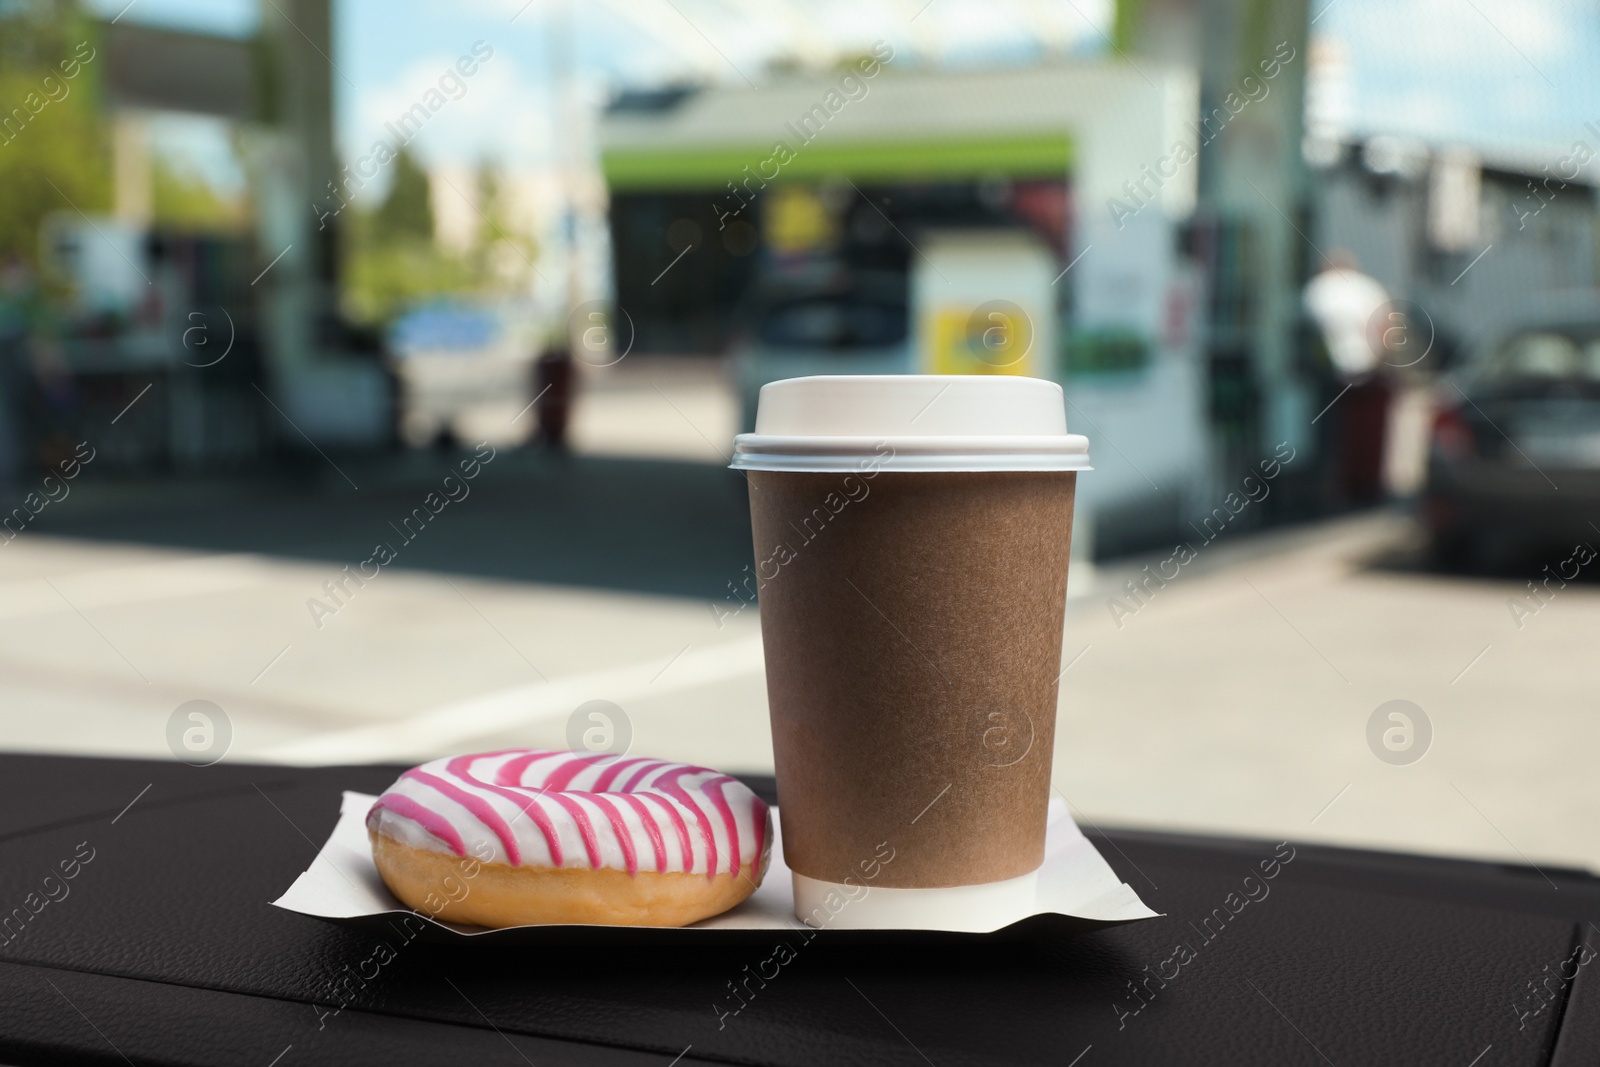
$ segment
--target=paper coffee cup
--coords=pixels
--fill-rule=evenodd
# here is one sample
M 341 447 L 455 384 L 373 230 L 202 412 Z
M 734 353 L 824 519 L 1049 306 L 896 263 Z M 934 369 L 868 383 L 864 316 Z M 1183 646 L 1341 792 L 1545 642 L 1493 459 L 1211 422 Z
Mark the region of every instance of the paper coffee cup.
M 748 473 L 785 861 L 794 873 L 797 917 L 816 926 L 882 928 L 909 921 L 982 926 L 1033 911 L 1033 874 L 1042 864 L 1076 472 L 1089 469 L 1086 438 L 1067 433 L 1061 388 L 1028 377 L 907 376 L 819 376 L 771 383 L 760 394 L 755 433 L 738 436 L 732 466 Z

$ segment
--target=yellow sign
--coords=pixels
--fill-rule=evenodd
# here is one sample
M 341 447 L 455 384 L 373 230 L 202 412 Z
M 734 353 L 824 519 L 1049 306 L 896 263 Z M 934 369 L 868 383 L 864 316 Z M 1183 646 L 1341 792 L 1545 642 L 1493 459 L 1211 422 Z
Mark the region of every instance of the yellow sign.
M 930 326 L 931 351 L 927 353 L 931 372 L 939 374 L 990 374 L 1029 375 L 1033 373 L 1035 331 L 1030 317 L 1018 306 L 1008 301 L 990 301 L 975 308 L 943 307 L 932 312 Z
M 779 185 L 766 194 L 767 202 L 763 219 L 766 241 L 773 251 L 780 254 L 812 252 L 831 246 L 835 238 L 833 219 L 821 197 L 812 187 Z

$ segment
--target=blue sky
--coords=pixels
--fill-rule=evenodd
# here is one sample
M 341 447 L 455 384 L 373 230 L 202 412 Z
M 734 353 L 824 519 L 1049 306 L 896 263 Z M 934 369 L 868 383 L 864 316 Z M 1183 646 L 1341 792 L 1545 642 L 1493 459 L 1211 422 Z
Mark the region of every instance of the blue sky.
M 1341 42 L 1350 64 L 1353 129 L 1364 132 L 1406 133 L 1434 142 L 1453 140 L 1544 156 L 1581 136 L 1596 145 L 1600 140 L 1582 128 L 1585 121 L 1600 123 L 1600 9 L 1586 0 L 1332 0 L 1313 0 L 1323 12 L 1314 29 Z
M 1346 122 L 1355 133 L 1403 132 L 1433 143 L 1464 142 L 1530 158 L 1555 159 L 1600 116 L 1600 10 L 1584 0 L 1313 0 L 1316 34 L 1336 43 L 1348 66 Z M 1037 35 L 1054 35 L 1057 45 L 1083 55 L 1104 50 L 1100 32 L 1108 26 L 1112 0 L 1061 0 L 1056 4 L 1009 5 L 991 0 L 937 0 L 908 25 L 905 5 L 883 0 L 796 0 L 788 5 L 716 0 L 571 0 L 570 54 L 580 97 L 594 104 L 615 86 L 705 77 L 738 84 L 746 73 L 757 80 L 769 59 L 811 43 L 867 45 L 888 38 L 904 55 L 945 45 L 941 63 L 1022 63 L 1038 53 Z M 556 119 L 550 73 L 557 0 L 335 0 L 336 123 L 343 150 L 360 154 L 383 132 L 383 122 L 409 108 L 455 59 L 481 40 L 496 50 L 461 98 L 442 110 L 417 143 L 432 162 L 537 164 L 566 149 L 579 133 Z M 137 0 L 124 18 L 238 35 L 254 31 L 258 0 Z M 226 137 L 215 124 L 174 118 L 163 120 L 160 136 L 211 174 L 226 176 Z M 113 16 L 126 0 L 94 0 L 97 9 Z M 805 13 L 786 23 L 772 14 L 784 10 Z

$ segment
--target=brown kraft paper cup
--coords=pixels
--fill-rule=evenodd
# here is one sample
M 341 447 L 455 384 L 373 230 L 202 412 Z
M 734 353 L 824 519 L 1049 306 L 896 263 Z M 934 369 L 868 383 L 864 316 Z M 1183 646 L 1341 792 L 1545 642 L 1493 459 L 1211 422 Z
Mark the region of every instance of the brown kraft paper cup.
M 892 848 L 893 862 L 874 864 L 873 886 L 921 889 L 975 885 L 1026 876 L 1043 862 L 1076 472 L 1070 471 L 892 471 L 865 464 L 858 474 L 750 470 L 752 518 L 785 859 L 793 872 L 830 883 L 862 882 L 864 863 Z

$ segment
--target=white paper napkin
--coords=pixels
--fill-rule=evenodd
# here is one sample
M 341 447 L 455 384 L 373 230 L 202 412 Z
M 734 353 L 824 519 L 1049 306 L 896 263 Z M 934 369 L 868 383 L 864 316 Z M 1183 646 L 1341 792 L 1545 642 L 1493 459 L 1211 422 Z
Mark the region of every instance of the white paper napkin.
M 364 819 L 376 797 L 349 791 L 344 792 L 339 823 L 310 866 L 273 905 L 319 919 L 354 922 L 397 913 L 412 914 L 385 886 L 373 862 Z M 1054 916 L 1089 924 L 1113 924 L 1158 917 L 1114 872 L 1077 826 L 1061 800 L 1052 797 L 1049 809 L 1044 863 L 1038 873 L 1038 889 L 1034 914 L 999 925 L 995 930 L 1039 916 Z M 682 929 L 691 930 L 752 931 L 796 928 L 791 874 L 783 859 L 777 812 L 773 809 L 774 837 L 769 872 L 754 894 L 732 910 Z M 533 931 L 617 929 L 589 926 L 553 926 L 488 929 L 427 919 L 436 926 L 462 936 L 481 937 Z M 877 932 L 854 930 L 830 932 L 836 936 Z M 951 932 L 946 927 L 918 927 L 924 931 Z

